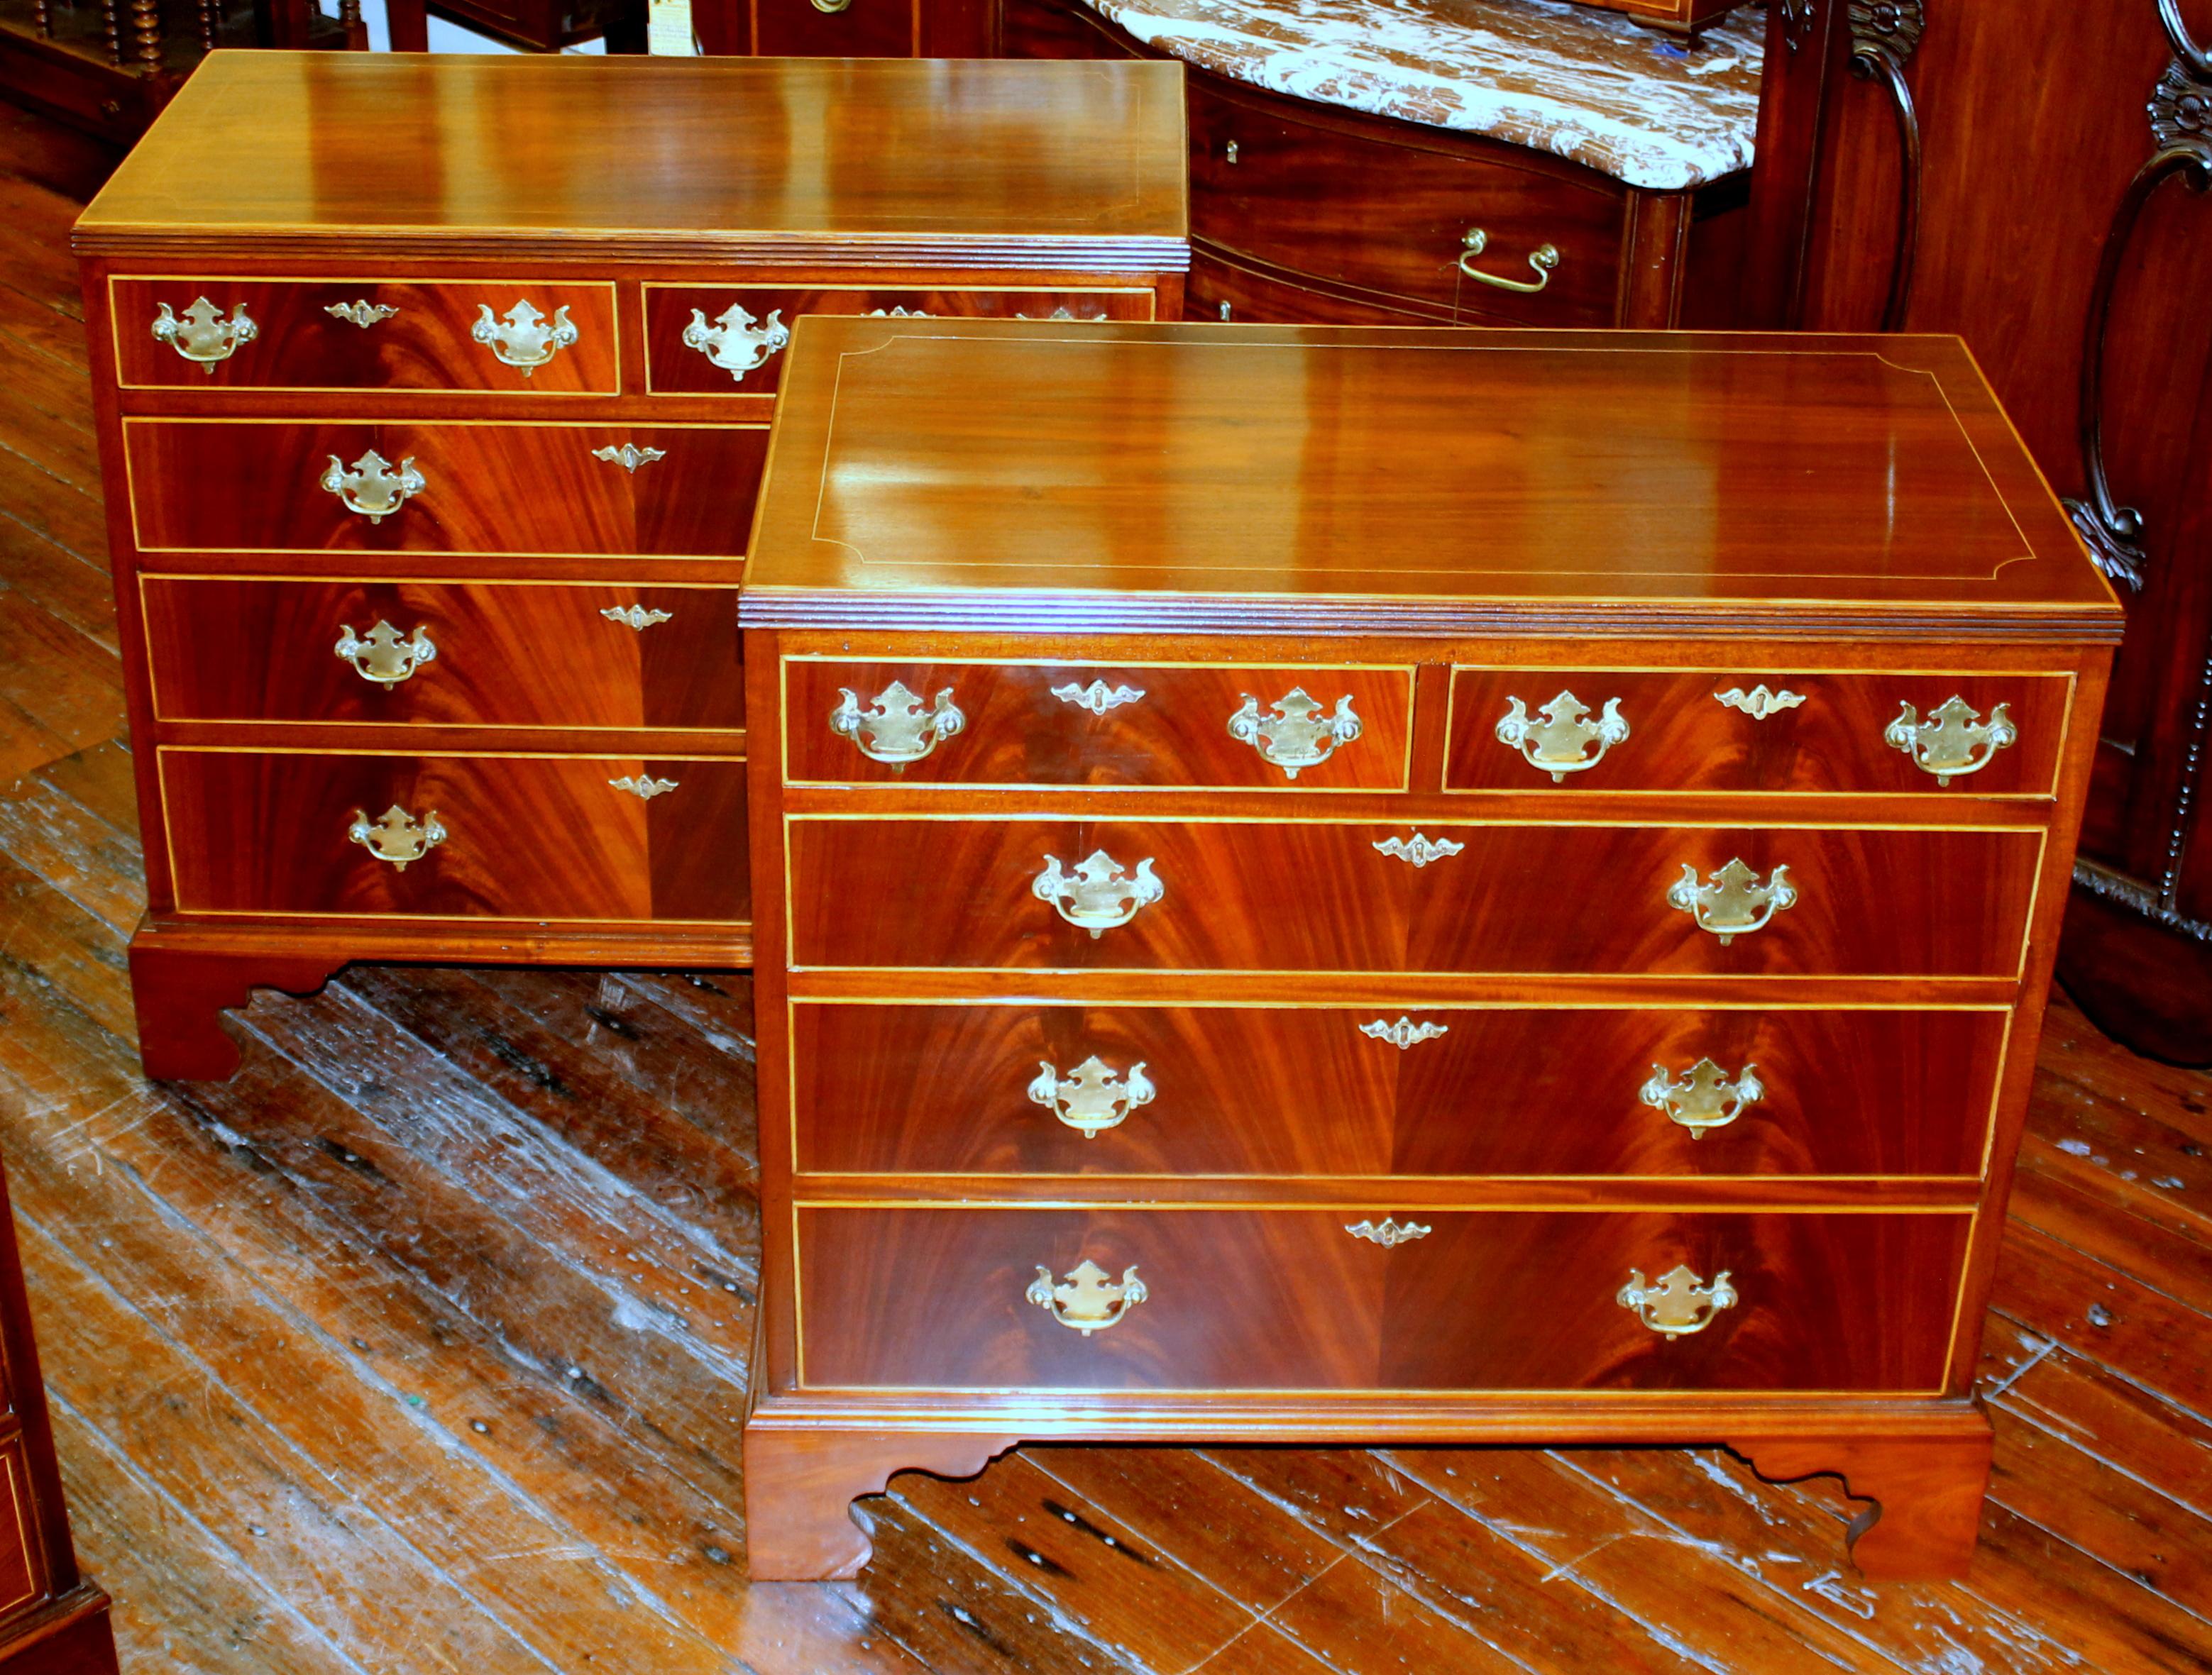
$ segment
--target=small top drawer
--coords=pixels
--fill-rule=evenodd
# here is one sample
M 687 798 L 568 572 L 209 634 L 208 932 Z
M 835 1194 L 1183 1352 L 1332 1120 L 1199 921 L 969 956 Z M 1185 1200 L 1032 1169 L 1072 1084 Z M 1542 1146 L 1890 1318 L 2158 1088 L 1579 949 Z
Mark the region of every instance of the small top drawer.
M 1621 188 L 1574 181 L 1537 164 L 1360 135 L 1307 123 L 1194 84 L 1189 93 L 1193 235 L 1316 278 L 1534 325 L 1606 325 L 1614 319 L 1625 215 Z
M 2072 681 L 2068 674 L 1801 672 L 1461 667 L 1454 672 L 1445 787 L 1449 791 L 1607 790 L 1889 794 L 1936 792 L 2047 797 L 2053 794 Z
M 1407 786 L 1413 669 L 1389 665 L 1291 667 L 848 662 L 793 658 L 785 662 L 786 771 L 788 782 L 1398 791 Z
M 241 388 L 351 391 L 405 390 L 553 394 L 617 394 L 620 388 L 614 287 L 608 283 L 499 279 L 431 282 L 383 280 L 231 279 L 114 277 L 109 281 L 118 381 L 125 387 Z
M 812 287 L 672 286 L 648 283 L 645 288 L 649 393 L 657 394 L 772 396 L 778 387 L 791 324 L 803 314 L 1082 320 L 1154 319 L 1155 294 L 1150 288 L 1130 287 L 942 289 L 859 285 Z

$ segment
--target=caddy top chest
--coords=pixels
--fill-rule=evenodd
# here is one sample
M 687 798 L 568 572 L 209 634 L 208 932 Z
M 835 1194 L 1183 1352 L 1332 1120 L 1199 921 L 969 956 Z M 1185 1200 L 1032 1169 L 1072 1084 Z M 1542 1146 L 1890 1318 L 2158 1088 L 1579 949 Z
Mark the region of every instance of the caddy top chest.
M 797 332 L 743 604 L 751 699 L 763 1211 L 763 1350 L 747 1435 L 748 1532 L 757 1576 L 841 1574 L 866 1554 L 842 1504 L 904 1466 L 963 1472 L 1021 1438 L 1724 1441 L 1780 1478 L 1838 1471 L 1881 1512 L 1854 1551 L 1868 1575 L 1954 1574 L 1972 1551 L 1990 1435 L 1970 1393 L 2118 609 L 1957 340 L 811 319 Z
M 306 989 L 352 957 L 742 965 L 750 958 L 742 772 L 747 734 L 733 604 L 791 322 L 807 312 L 1137 319 L 1177 313 L 1185 257 L 1182 76 L 1177 65 L 808 60 L 710 61 L 216 52 L 196 75 L 77 224 L 146 847 L 149 915 L 131 950 L 145 1065 L 157 1077 L 227 1074 L 235 1055 L 216 1017 L 258 982 Z

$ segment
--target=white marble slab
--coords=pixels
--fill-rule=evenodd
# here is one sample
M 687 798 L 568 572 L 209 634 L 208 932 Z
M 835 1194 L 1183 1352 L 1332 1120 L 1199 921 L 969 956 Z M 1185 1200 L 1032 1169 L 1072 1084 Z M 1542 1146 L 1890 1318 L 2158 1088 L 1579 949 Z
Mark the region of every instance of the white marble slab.
M 1202 68 L 1277 93 L 1443 128 L 1486 135 L 1581 162 L 1634 185 L 1671 191 L 1700 185 L 1751 165 L 1757 118 L 1765 14 L 1753 7 L 1737 10 L 1686 47 L 1617 14 L 1540 0 L 1083 0 L 1091 9 L 1140 41 Z

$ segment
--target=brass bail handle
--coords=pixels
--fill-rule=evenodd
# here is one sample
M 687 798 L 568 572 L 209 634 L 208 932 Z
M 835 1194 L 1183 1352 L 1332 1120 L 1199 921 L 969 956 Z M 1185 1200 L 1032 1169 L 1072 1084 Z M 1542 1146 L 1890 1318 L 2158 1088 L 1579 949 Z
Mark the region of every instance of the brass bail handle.
M 811 0 L 811 3 L 817 11 L 833 15 L 846 11 L 851 3 L 851 0 Z
M 1485 285 L 1516 293 L 1534 294 L 1546 289 L 1552 272 L 1559 267 L 1562 258 L 1556 246 L 1547 243 L 1539 246 L 1526 259 L 1538 276 L 1532 282 L 1520 282 L 1490 274 L 1469 265 L 1471 258 L 1484 253 L 1487 245 L 1486 230 L 1479 228 L 1468 229 L 1463 239 L 1464 249 L 1457 262 L 1463 275 Z

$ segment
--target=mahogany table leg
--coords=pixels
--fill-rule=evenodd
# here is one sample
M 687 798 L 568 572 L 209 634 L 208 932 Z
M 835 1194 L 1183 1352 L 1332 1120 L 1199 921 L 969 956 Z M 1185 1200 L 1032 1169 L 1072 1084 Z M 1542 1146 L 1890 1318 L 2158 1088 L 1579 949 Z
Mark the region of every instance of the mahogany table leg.
M 1874 1502 L 1854 1516 L 1847 1530 L 1850 1557 L 1863 1575 L 1872 1580 L 1912 1581 L 1957 1580 L 1966 1574 L 1976 1545 L 1992 1453 L 1992 1436 L 1984 1424 L 1978 1432 L 1930 1437 L 1762 1438 L 1732 1441 L 1727 1446 L 1750 1461 L 1762 1478 L 1779 1483 L 1825 1473 L 1841 1476 L 1849 1496 Z
M 972 1476 L 1018 1441 L 1015 1436 L 967 1432 L 929 1433 L 773 1429 L 756 1422 L 747 1426 L 743 1441 L 749 1572 L 754 1581 L 840 1580 L 855 1576 L 871 1557 L 872 1544 L 851 1514 L 851 1501 L 884 1490 L 894 1472 L 912 1468 L 952 1478 Z
M 142 1062 L 146 1076 L 155 1080 L 222 1080 L 238 1070 L 240 1050 L 220 1022 L 222 1010 L 246 1006 L 255 987 L 268 987 L 302 995 L 318 991 L 344 961 L 245 956 L 149 945 L 143 937 L 133 941 L 129 955 Z

